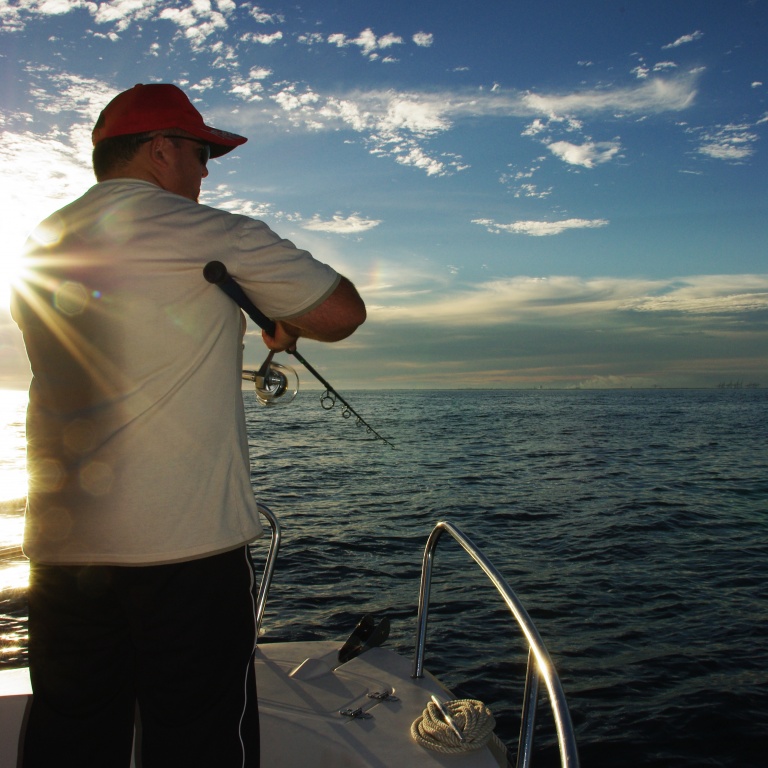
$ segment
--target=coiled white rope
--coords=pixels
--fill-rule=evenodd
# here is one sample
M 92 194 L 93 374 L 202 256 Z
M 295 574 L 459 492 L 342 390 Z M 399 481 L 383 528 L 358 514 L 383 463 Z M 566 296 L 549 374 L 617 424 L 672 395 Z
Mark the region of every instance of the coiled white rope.
M 463 743 L 448 724 L 435 703 L 430 701 L 421 716 L 412 723 L 411 734 L 415 741 L 426 748 L 443 753 L 457 753 L 473 751 L 484 747 L 490 739 L 495 725 L 495 720 L 489 708 L 480 701 L 471 699 L 450 700 L 443 705 L 464 737 Z

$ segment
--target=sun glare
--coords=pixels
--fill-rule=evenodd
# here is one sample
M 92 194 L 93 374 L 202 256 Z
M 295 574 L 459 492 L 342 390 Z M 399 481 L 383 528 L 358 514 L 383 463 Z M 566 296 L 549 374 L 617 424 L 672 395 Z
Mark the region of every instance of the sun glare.
M 4 257 L 0 263 L 0 308 L 9 309 L 10 305 L 11 286 L 16 282 L 20 280 L 22 273 L 22 269 L 21 248 L 17 249 L 12 249 L 4 255 Z
M 0 261 L 0 309 L 8 310 L 10 305 L 11 286 L 22 279 L 22 254 L 24 246 L 30 227 L 35 225 L 29 218 L 29 213 L 21 210 L 20 200 L 12 201 L 17 205 L 11 204 L 9 211 L 5 211 L 0 218 L 5 230 L 7 238 L 5 242 L 6 248 Z
M 24 589 L 28 586 L 29 580 L 29 563 L 20 557 L 18 560 L 4 565 L 0 570 L 0 594 L 4 590 L 19 590 Z M 17 649 L 6 649 L 6 651 Z
M 0 390 L 0 503 L 25 498 L 27 491 L 26 456 L 25 418 L 28 396 L 26 391 Z
M 18 181 L 18 185 L 7 189 L 5 184 L 0 183 L 0 198 L 4 200 L 0 213 L 0 226 L 4 239 L 4 249 L 0 264 L 0 309 L 8 309 L 10 305 L 10 294 L 11 286 L 22 278 L 22 256 L 26 240 L 39 224 L 50 216 L 51 212 L 61 205 L 61 201 L 40 193 L 41 182 L 45 177 L 40 166 L 40 177 L 30 180 L 24 172 L 19 179 L 14 178 L 14 185 Z M 13 169 L 8 173 L 8 178 L 12 178 Z M 46 166 L 52 161 L 48 158 Z

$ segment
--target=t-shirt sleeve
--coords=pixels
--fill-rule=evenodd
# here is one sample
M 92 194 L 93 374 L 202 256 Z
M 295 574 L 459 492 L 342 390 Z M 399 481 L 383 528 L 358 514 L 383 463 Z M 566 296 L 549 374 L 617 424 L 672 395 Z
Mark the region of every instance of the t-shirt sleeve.
M 238 217 L 238 225 L 233 233 L 232 262 L 227 266 L 230 272 L 257 307 L 269 317 L 276 320 L 288 320 L 299 316 L 311 310 L 320 304 L 333 292 L 340 280 L 340 275 L 330 266 L 314 258 L 308 251 L 297 248 L 291 241 L 281 238 L 263 222 L 245 217 Z

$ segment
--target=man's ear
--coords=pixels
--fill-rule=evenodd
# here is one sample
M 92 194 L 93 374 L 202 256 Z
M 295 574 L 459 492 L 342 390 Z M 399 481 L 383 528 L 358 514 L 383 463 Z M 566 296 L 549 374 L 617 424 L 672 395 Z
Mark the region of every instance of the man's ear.
M 155 135 L 149 144 L 149 161 L 152 166 L 158 168 L 167 168 L 169 163 L 169 157 L 167 153 L 167 148 L 170 140 L 162 135 Z

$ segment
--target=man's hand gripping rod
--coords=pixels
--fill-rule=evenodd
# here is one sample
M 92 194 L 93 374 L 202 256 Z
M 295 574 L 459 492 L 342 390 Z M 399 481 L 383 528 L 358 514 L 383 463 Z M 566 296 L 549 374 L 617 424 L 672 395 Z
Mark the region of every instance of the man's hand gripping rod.
M 204 268 L 203 273 L 205 278 L 208 282 L 216 285 L 234 301 L 254 322 L 271 336 L 275 335 L 275 323 L 258 309 L 248 297 L 238 283 L 229 275 L 225 265 L 218 261 L 210 261 Z M 294 357 L 327 389 L 321 399 L 321 403 L 327 410 L 331 408 L 337 398 L 345 407 L 344 416 L 349 412 L 375 436 L 394 448 L 393 444 L 381 435 L 366 422 L 332 386 L 319 372 L 315 370 L 297 350 L 285 350 Z M 332 400 L 330 407 L 325 405 L 327 400 Z

